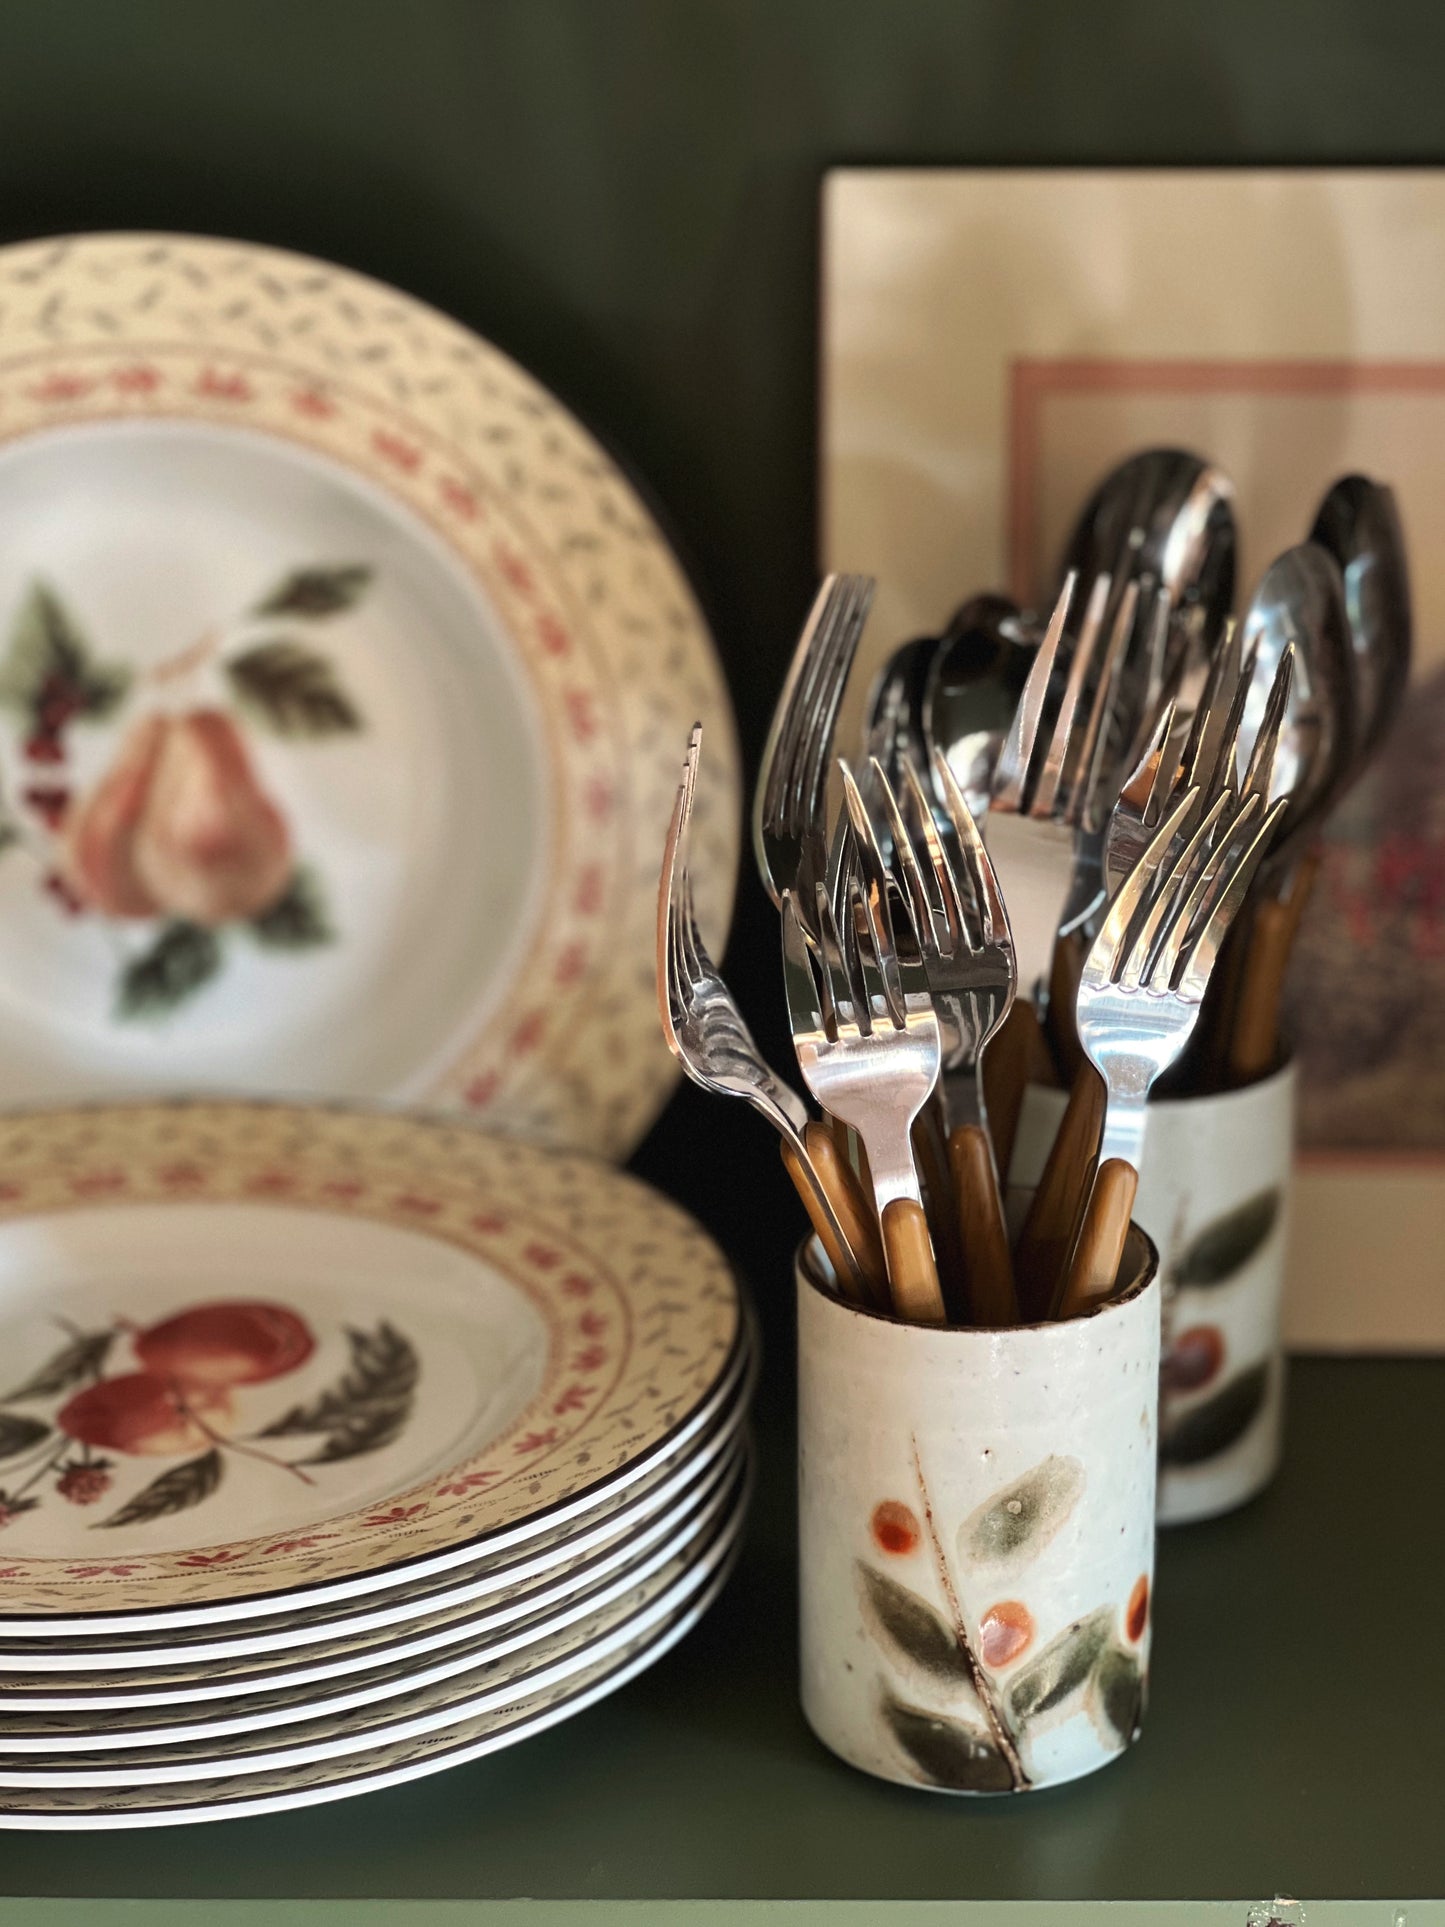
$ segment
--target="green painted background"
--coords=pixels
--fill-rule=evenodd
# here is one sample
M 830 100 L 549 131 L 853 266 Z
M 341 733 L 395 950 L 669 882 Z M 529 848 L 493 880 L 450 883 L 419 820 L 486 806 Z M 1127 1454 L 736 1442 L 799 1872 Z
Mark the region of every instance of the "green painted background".
M 817 203 L 828 163 L 1421 163 L 1445 159 L 1445 10 L 1422 0 L 1192 0 L 409 0 L 0 0 L 0 239 L 108 227 L 154 227 L 257 238 L 369 271 L 451 311 L 527 363 L 647 480 L 691 567 L 723 648 L 751 764 L 813 575 Z M 1161 1570 L 1158 1702 L 1138 1757 L 1037 1812 L 958 1815 L 846 1774 L 805 1738 L 793 1702 L 788 1437 L 769 1423 L 769 1493 L 745 1573 L 699 1637 L 633 1692 L 521 1754 L 360 1807 L 203 1834 L 83 1844 L 0 1835 L 0 1893 L 611 1893 L 712 1892 L 1264 1894 L 1278 1881 L 1340 1894 L 1440 1891 L 1443 1676 L 1438 1635 L 1441 1366 L 1375 1366 L 1301 1372 L 1290 1469 L 1261 1509 L 1167 1544 Z M 784 1257 L 798 1223 L 765 1132 L 751 1118 L 685 1090 L 638 1156 L 638 1168 L 694 1205 L 754 1278 L 770 1340 L 767 1408 L 785 1410 L 789 1340 Z M 766 1045 L 781 1051 L 773 919 L 747 878 L 730 968 Z M 93 1918 L 64 1900 L 19 1922 Z

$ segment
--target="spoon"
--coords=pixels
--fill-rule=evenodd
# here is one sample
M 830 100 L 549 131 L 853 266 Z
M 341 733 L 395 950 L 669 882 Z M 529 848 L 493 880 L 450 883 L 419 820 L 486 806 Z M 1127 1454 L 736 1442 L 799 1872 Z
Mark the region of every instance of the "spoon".
M 1342 573 L 1348 627 L 1354 653 L 1359 713 L 1357 765 L 1363 766 L 1375 752 L 1394 719 L 1408 681 L 1412 641 L 1409 575 L 1403 533 L 1392 489 L 1359 473 L 1338 478 L 1320 503 L 1310 537 L 1333 556 Z
M 1248 759 L 1263 720 L 1269 690 L 1288 643 L 1295 643 L 1295 669 L 1287 713 L 1276 753 L 1269 800 L 1288 793 L 1291 801 L 1268 861 L 1272 872 L 1298 852 L 1347 784 L 1356 767 L 1360 734 L 1355 662 L 1341 574 L 1335 558 L 1317 543 L 1305 542 L 1285 551 L 1269 565 L 1257 586 L 1243 625 L 1244 660 L 1253 662 L 1253 675 L 1240 734 L 1241 753 Z

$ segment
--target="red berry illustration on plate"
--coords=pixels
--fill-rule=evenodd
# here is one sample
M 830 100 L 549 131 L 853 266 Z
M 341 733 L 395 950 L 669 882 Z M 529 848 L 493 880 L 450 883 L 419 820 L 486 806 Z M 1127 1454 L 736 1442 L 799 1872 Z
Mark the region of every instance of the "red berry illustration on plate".
M 316 1344 L 307 1324 L 292 1310 L 268 1301 L 219 1301 L 190 1308 L 139 1332 L 132 1341 L 135 1354 L 147 1371 L 171 1378 L 185 1385 L 220 1387 L 264 1382 L 299 1368 L 311 1356 Z
M 135 1372 L 98 1380 L 74 1395 L 57 1414 L 55 1422 L 60 1431 L 79 1443 L 134 1455 L 157 1456 L 175 1455 L 207 1445 L 212 1435 L 207 1429 L 213 1419 L 226 1417 L 230 1402 L 223 1389 L 198 1387 L 189 1392 L 155 1372 Z
M 1137 1643 L 1143 1636 L 1148 1620 L 1150 1597 L 1150 1588 L 1148 1575 L 1139 1576 L 1131 1592 L 1126 1612 L 1125 1623 L 1127 1635 L 1131 1642 Z
M 1006 1599 L 990 1607 L 980 1621 L 980 1651 L 985 1662 L 992 1667 L 1006 1666 L 1021 1655 L 1033 1641 L 1035 1624 L 1032 1614 L 1022 1602 Z
M 109 1491 L 113 1482 L 109 1469 L 109 1461 L 80 1462 L 64 1466 L 56 1482 L 56 1489 L 59 1495 L 74 1504 L 85 1506 L 95 1503 Z
M 912 1553 L 919 1543 L 921 1531 L 917 1517 L 909 1507 L 898 1501 L 886 1500 L 876 1506 L 870 1519 L 872 1535 L 880 1550 L 893 1555 L 904 1555 Z
M 1164 1362 L 1163 1374 L 1166 1390 L 1178 1392 L 1190 1392 L 1201 1388 L 1213 1380 L 1221 1369 L 1225 1356 L 1225 1345 L 1222 1333 L 1215 1325 L 1196 1325 L 1185 1329 L 1174 1337 Z

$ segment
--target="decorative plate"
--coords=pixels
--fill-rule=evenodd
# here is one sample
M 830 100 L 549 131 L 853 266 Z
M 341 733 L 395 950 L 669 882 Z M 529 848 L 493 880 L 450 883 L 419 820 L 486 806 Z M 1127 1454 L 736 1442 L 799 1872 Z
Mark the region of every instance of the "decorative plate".
M 312 1766 L 377 1747 L 426 1739 L 471 1718 L 493 1714 L 574 1677 L 670 1618 L 727 1566 L 741 1533 L 746 1505 L 746 1491 L 736 1496 L 727 1516 L 706 1535 L 707 1543 L 672 1561 L 585 1623 L 535 1645 L 517 1662 L 500 1661 L 420 1690 L 396 1704 L 387 1702 L 333 1715 L 320 1708 L 316 1716 L 274 1734 L 247 1734 L 110 1754 L 58 1754 L 41 1764 L 33 1756 L 0 1754 L 0 1810 L 16 1792 L 154 1790 L 168 1784 L 232 1778 Z
M 660 1623 L 639 1631 L 615 1653 L 589 1662 L 579 1670 L 502 1707 L 458 1720 L 449 1727 L 310 1766 L 285 1768 L 242 1778 L 132 1789 L 93 1790 L 17 1789 L 0 1794 L 0 1830 L 89 1831 L 197 1823 L 289 1810 L 376 1791 L 466 1763 L 530 1738 L 581 1712 L 634 1679 L 673 1648 L 703 1617 L 726 1582 L 737 1552 L 735 1548 L 697 1595 Z
M 710 1490 L 703 1504 L 619 1571 L 568 1599 L 549 1602 L 505 1626 L 465 1630 L 444 1649 L 421 1655 L 399 1644 L 343 1659 L 330 1675 L 260 1683 L 243 1697 L 199 1712 L 193 1700 L 167 1707 L 70 1707 L 58 1712 L 24 1714 L 12 1710 L 8 1694 L 0 1705 L 0 1756 L 152 1750 L 211 1743 L 242 1734 L 271 1734 L 277 1729 L 320 1719 L 339 1722 L 360 1708 L 365 1719 L 399 1716 L 391 1702 L 405 1695 L 408 1714 L 421 1704 L 415 1696 L 431 1692 L 470 1695 L 540 1664 L 537 1655 L 601 1636 L 619 1602 L 638 1599 L 658 1574 L 677 1578 L 699 1559 L 723 1517 L 736 1515 L 742 1457 L 731 1458 L 728 1478 Z M 270 1745 L 269 1738 L 249 1742 L 258 1749 Z
M 486 341 L 400 292 L 323 262 L 249 245 L 182 236 L 98 235 L 0 249 L 0 1105 L 191 1089 L 395 1102 L 462 1113 L 493 1128 L 621 1158 L 659 1110 L 675 1072 L 655 1022 L 653 944 L 658 863 L 688 727 L 702 716 L 710 745 L 696 821 L 698 909 L 711 942 L 724 938 L 737 866 L 739 776 L 728 699 L 701 613 L 654 522 L 612 462 L 555 399 Z
M 272 1105 L 199 1102 L 0 1117 L 0 1474 L 0 1640 L 122 1635 L 308 1608 L 428 1578 L 582 1517 L 688 1447 L 741 1344 L 738 1290 L 720 1253 L 678 1208 L 609 1167 L 422 1119 Z
M 564 1609 L 583 1593 L 595 1594 L 621 1574 L 623 1579 L 660 1547 L 672 1548 L 686 1536 L 698 1514 L 736 1474 L 744 1446 L 736 1439 L 676 1508 L 662 1512 L 640 1530 L 624 1534 L 606 1553 L 548 1576 L 544 1583 L 499 1602 L 473 1603 L 395 1626 L 349 1633 L 323 1645 L 273 1651 L 247 1657 L 183 1658 L 173 1667 L 104 1673 L 14 1673 L 0 1678 L 0 1718 L 7 1734 L 16 1731 L 19 1717 L 30 1713 L 122 1713 L 213 1705 L 223 1714 L 229 1702 L 260 1692 L 348 1679 L 365 1667 L 400 1660 L 430 1660 L 482 1635 L 500 1636 L 519 1622 L 538 1619 L 553 1606 Z

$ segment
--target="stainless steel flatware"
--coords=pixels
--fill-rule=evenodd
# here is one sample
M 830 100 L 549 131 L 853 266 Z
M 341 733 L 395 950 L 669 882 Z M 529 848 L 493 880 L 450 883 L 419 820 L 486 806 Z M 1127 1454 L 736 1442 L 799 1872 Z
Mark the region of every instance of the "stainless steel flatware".
M 1408 682 L 1412 649 L 1412 620 L 1408 563 L 1403 532 L 1393 490 L 1359 473 L 1337 479 L 1320 504 L 1309 538 L 1332 555 L 1342 574 L 1348 626 L 1354 653 L 1359 720 L 1357 762 L 1363 764 L 1373 756 L 1396 715 Z

